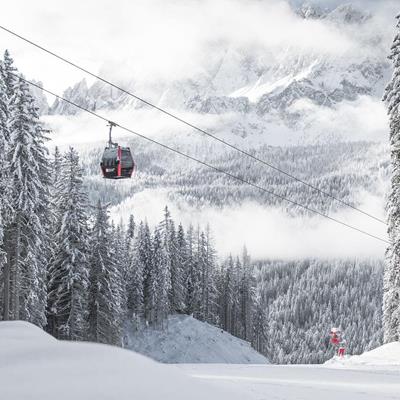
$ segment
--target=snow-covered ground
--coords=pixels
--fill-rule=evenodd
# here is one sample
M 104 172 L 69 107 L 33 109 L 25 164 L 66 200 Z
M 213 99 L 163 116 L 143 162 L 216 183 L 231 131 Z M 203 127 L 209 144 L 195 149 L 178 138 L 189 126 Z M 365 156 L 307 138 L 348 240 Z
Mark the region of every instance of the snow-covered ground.
M 380 368 L 398 370 L 400 371 L 400 342 L 392 342 L 384 345 L 380 347 L 360 355 L 351 356 L 340 359 L 336 358 L 328 361 L 325 364 L 330 367 L 345 368 Z
M 237 396 L 232 394 L 229 388 L 220 388 L 184 374 L 176 366 L 159 364 L 137 353 L 110 346 L 88 343 L 59 342 L 33 325 L 19 322 L 0 322 L 0 400 L 147 400 L 230 399 L 241 399 Z
M 143 331 L 138 334 L 129 334 L 128 339 L 128 347 L 133 350 L 161 362 L 170 363 L 216 363 L 239 364 L 264 364 L 269 363 L 267 359 L 251 347 L 249 343 L 239 339 L 222 330 L 203 322 L 199 321 L 192 317 L 185 315 L 174 315 L 169 318 L 168 322 L 168 326 L 165 331 L 155 330 L 150 328 Z
M 371 400 L 400 399 L 400 364 L 395 362 L 399 354 L 399 344 L 390 344 L 358 357 L 352 357 L 342 363 L 341 368 L 333 368 L 329 365 L 309 366 L 236 365 L 228 364 L 192 364 L 170 365 L 160 364 L 133 352 L 103 345 L 83 343 L 59 342 L 32 325 L 22 322 L 0 322 L 0 399 L 11 400 L 132 400 L 190 400 L 202 399 L 213 400 L 321 400 Z
M 204 382 L 217 383 L 219 388 L 228 389 L 241 396 L 242 400 L 388 400 L 400 399 L 400 370 L 388 370 L 372 367 L 368 369 L 359 370 L 350 368 L 342 369 L 333 369 L 320 365 L 311 365 L 307 366 L 295 365 L 291 366 L 285 365 L 252 365 L 248 366 L 240 365 L 182 365 L 181 369 L 189 375 Z
M 217 382 L 221 388 L 229 388 L 249 400 L 271 399 L 300 400 L 316 399 L 331 400 L 369 400 L 400 399 L 400 342 L 387 344 L 358 356 L 350 356 L 343 359 L 334 359 L 322 365 L 285 365 L 253 365 L 249 366 L 229 365 L 182 365 L 181 368 L 190 376 L 209 382 Z

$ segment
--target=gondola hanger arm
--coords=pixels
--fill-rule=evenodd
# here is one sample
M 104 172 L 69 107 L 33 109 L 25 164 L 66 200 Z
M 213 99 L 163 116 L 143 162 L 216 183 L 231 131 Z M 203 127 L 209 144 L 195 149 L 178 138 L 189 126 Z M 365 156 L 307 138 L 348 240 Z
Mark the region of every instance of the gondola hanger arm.
M 117 124 L 116 123 L 112 121 L 108 121 L 109 131 L 109 145 L 111 146 L 115 144 L 112 141 L 112 128 L 117 126 Z

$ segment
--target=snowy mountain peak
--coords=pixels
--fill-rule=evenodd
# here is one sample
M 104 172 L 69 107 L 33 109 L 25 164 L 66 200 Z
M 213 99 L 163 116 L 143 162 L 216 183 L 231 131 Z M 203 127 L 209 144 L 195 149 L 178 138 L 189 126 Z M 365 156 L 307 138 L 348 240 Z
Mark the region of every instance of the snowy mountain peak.
M 297 14 L 301 17 L 305 19 L 317 19 L 321 18 L 325 15 L 323 11 L 320 7 L 314 5 L 308 2 L 306 2 L 297 10 Z
M 95 100 L 90 99 L 89 88 L 86 79 L 82 79 L 72 87 L 67 88 L 63 93 L 63 97 L 83 107 L 93 110 L 95 109 Z M 50 114 L 63 114 L 67 115 L 69 114 L 73 115 L 77 113 L 78 109 L 72 105 L 62 101 L 63 100 L 56 99 L 50 110 Z
M 371 14 L 364 12 L 358 8 L 355 7 L 351 4 L 344 4 L 339 6 L 327 15 L 327 19 L 333 22 L 339 23 L 354 24 L 361 24 L 368 20 L 372 17 Z

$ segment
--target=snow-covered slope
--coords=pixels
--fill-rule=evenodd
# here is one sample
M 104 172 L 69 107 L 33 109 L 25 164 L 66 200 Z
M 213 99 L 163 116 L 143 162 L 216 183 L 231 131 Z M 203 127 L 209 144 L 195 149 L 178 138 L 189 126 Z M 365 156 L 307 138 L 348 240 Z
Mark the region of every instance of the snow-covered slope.
M 133 350 L 148 356 L 158 361 L 169 363 L 218 363 L 241 364 L 264 364 L 269 363 L 267 359 L 255 350 L 246 342 L 237 338 L 222 330 L 203 322 L 197 320 L 190 316 L 182 315 L 174 315 L 169 318 L 167 331 L 154 330 L 149 328 L 137 334 L 128 333 L 129 339 L 128 347 Z
M 258 400 L 262 399 L 307 400 L 321 399 L 328 400 L 387 400 L 400 399 L 400 367 L 389 369 L 373 366 L 355 371 L 351 368 L 333 369 L 328 366 L 292 366 L 207 364 L 185 365 L 162 365 L 135 353 L 109 346 L 88 343 L 60 342 L 52 338 L 33 325 L 22 322 L 0 322 L 0 398 L 6 400 L 195 400 Z M 361 356 L 383 359 L 392 357 L 388 353 L 399 350 L 395 343 Z
M 181 365 L 180 368 L 191 376 L 203 381 L 217 384 L 221 388 L 228 388 L 233 390 L 244 400 L 327 400 L 400 400 L 400 369 L 394 370 L 389 370 L 381 368 L 359 369 L 350 368 L 336 369 L 319 365 L 266 365 L 262 366 L 230 365 L 212 365 L 198 364 L 196 365 Z
M 343 359 L 334 359 L 326 362 L 327 366 L 350 367 L 366 367 L 393 368 L 400 369 L 400 341 L 386 344 L 375 349 L 364 353 L 360 355 L 350 356 Z
M 126 400 L 150 400 L 225 399 L 238 398 L 231 391 L 218 388 L 185 375 L 174 366 L 162 365 L 133 352 L 109 346 L 89 343 L 61 342 L 54 339 L 33 325 L 23 322 L 0 322 L 0 398 L 6 400 Z

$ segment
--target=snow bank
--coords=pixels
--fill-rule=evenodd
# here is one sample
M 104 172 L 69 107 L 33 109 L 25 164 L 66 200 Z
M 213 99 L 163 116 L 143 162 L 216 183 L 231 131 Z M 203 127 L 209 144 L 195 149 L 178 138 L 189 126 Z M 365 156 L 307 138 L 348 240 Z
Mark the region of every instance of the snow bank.
M 329 366 L 350 367 L 391 367 L 400 368 L 400 342 L 392 342 L 379 347 L 371 351 L 366 352 L 360 355 L 349 356 L 342 359 L 335 358 L 324 363 Z
M 166 363 L 217 363 L 240 364 L 265 364 L 269 362 L 265 357 L 253 349 L 248 342 L 239 339 L 220 329 L 186 315 L 174 315 L 169 318 L 168 323 L 168 327 L 166 331 L 160 331 L 149 328 L 139 333 L 128 332 L 128 348 L 150 357 L 158 361 Z
M 0 322 L 0 398 L 6 400 L 100 400 L 160 400 L 214 399 L 223 400 L 240 398 L 228 389 L 218 387 L 212 384 L 200 381 L 185 374 L 175 366 L 159 364 L 145 357 L 129 351 L 109 346 L 96 344 L 57 341 L 33 325 L 21 322 Z

